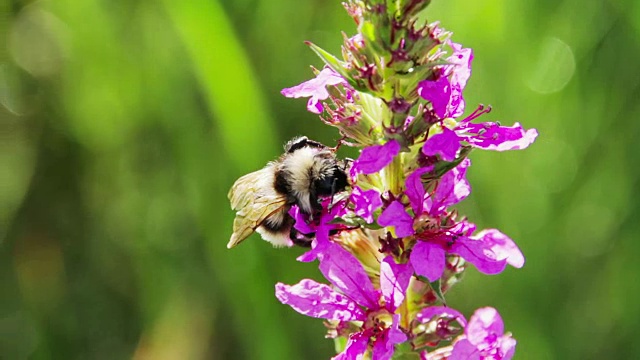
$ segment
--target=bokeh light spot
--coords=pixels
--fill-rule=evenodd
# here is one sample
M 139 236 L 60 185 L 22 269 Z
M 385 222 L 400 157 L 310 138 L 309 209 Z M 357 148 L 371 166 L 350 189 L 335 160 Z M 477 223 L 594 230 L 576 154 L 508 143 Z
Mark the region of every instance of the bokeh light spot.
M 543 94 L 548 94 L 560 91 L 564 88 L 574 75 L 576 66 L 573 52 L 569 45 L 557 38 L 553 37 L 547 37 L 542 43 L 536 64 L 527 82 L 528 86 L 534 91 Z
M 16 64 L 35 76 L 49 76 L 58 72 L 68 53 L 67 36 L 68 31 L 64 23 L 55 16 L 39 7 L 37 3 L 23 9 L 14 22 L 9 34 L 9 49 Z

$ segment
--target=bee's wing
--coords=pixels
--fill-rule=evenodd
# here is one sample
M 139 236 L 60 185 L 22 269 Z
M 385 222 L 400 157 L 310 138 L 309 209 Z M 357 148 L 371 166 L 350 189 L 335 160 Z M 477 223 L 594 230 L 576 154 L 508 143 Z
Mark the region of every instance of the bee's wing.
M 273 188 L 273 182 L 274 172 L 271 166 L 267 166 L 266 168 L 243 176 L 235 182 L 228 194 L 232 209 L 237 211 L 233 226 L 233 233 L 227 247 L 232 248 L 251 235 L 262 222 L 272 214 L 281 209 L 286 205 L 286 197 L 276 192 Z

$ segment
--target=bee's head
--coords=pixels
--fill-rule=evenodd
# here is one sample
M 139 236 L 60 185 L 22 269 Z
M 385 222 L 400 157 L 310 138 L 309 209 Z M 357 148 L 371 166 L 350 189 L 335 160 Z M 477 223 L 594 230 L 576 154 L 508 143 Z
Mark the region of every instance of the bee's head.
M 292 203 L 296 203 L 304 213 L 310 214 L 319 209 L 319 198 L 333 195 L 344 190 L 348 184 L 348 179 L 343 162 L 337 160 L 334 150 L 320 143 L 304 137 L 299 137 L 288 142 L 285 146 L 285 153 L 281 158 L 276 174 L 275 189 L 280 192 L 287 195 Z
M 284 148 L 286 153 L 292 153 L 300 149 L 307 147 L 315 148 L 319 149 L 323 149 L 327 148 L 325 144 L 309 139 L 305 136 L 301 136 L 292 139 L 285 144 Z
M 315 157 L 314 164 L 311 170 L 311 192 L 317 196 L 331 196 L 344 190 L 348 184 L 348 178 L 344 168 L 339 163 L 332 152 L 326 151 L 318 153 Z

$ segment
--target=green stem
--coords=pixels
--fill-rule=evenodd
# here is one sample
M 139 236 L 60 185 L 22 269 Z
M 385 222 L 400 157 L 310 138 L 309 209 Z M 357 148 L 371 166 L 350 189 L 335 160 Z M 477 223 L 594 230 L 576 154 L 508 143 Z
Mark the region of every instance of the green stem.
M 386 184 L 386 188 L 391 191 L 395 195 L 401 194 L 404 180 L 402 156 L 396 156 L 392 162 L 384 169 L 384 177 Z

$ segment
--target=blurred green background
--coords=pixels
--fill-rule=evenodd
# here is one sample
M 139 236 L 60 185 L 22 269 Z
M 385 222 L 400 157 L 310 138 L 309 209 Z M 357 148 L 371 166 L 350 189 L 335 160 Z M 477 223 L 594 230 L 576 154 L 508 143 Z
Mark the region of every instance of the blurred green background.
M 302 249 L 276 250 L 255 236 L 231 251 L 226 249 L 233 218 L 225 194 L 235 179 L 279 155 L 283 141 L 301 133 L 331 145 L 339 135 L 305 110 L 305 100 L 284 99 L 278 91 L 312 77 L 308 66 L 322 64 L 302 42 L 307 39 L 337 53 L 344 32 L 354 34 L 355 26 L 337 1 L 307 0 L 154 0 L 0 1 L 0 347 L 0 359 L 328 359 L 333 353 L 333 342 L 324 338 L 323 322 L 300 315 L 274 299 L 275 282 L 293 283 L 305 277 L 320 278 L 314 265 L 295 262 Z M 499 120 L 508 126 L 517 121 L 540 130 L 539 140 L 526 151 L 501 153 L 474 151 L 469 175 L 474 191 L 462 210 L 481 227 L 498 227 L 517 241 L 527 258 L 527 265 L 490 278 L 470 269 L 465 280 L 448 295 L 449 304 L 469 315 L 480 306 L 495 305 L 519 342 L 515 359 L 633 359 L 640 355 L 640 288 L 638 258 L 640 251 L 639 153 L 636 145 L 640 130 L 640 2 L 629 0 L 583 1 L 434 0 L 427 15 L 455 33 L 454 40 L 475 49 L 474 71 L 465 94 L 469 107 L 489 102 L 495 110 L 482 120 Z

